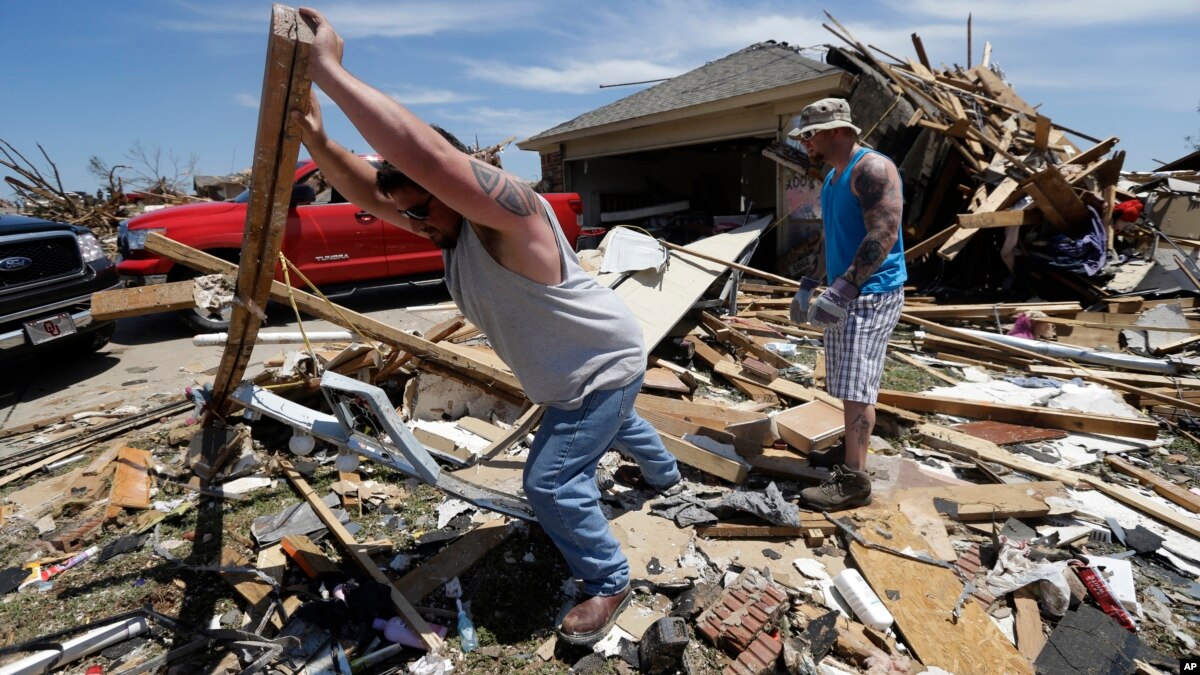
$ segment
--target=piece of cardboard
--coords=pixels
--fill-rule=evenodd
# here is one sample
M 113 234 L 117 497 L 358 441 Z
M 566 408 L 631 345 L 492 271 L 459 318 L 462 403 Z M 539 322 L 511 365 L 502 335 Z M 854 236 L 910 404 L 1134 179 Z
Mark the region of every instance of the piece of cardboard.
M 841 410 L 823 401 L 815 400 L 783 411 L 772 417 L 778 436 L 791 446 L 803 452 L 817 451 L 834 445 L 844 432 L 844 416 Z

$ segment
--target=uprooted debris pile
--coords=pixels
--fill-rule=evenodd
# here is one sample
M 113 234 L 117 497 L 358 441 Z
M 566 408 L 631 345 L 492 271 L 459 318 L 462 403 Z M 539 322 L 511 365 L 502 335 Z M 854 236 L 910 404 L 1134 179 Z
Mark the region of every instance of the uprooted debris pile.
M 654 353 L 637 407 L 685 467 L 682 487 L 663 496 L 647 489 L 615 450 L 600 465 L 601 501 L 634 569 L 634 599 L 608 636 L 589 650 L 556 643 L 552 627 L 579 592 L 554 549 L 520 507 L 521 468 L 539 416 L 475 328 L 458 316 L 418 336 L 392 334 L 344 307 L 335 314 L 362 338 L 353 346 L 287 353 L 250 380 L 223 419 L 206 409 L 211 392 L 199 385 L 178 396 L 3 430 L 0 527 L 0 673 L 98 667 L 105 672 L 415 672 L 957 673 L 1169 672 L 1182 657 L 1195 657 L 1200 625 L 1200 492 L 1195 301 L 1200 285 L 1129 294 L 1146 281 L 1050 264 L 1039 272 L 1073 289 L 1073 298 L 945 304 L 936 284 L 910 288 L 900 329 L 893 335 L 868 465 L 875 498 L 870 506 L 829 515 L 801 509 L 798 492 L 827 478 L 842 435 L 840 403 L 824 393 L 821 333 L 787 319 L 792 285 L 749 283 L 717 260 L 743 262 L 768 223 L 756 222 L 664 254 L 689 263 L 636 271 L 634 284 L 600 273 L 631 306 L 656 310 L 639 318 Z M 1172 200 L 1190 189 L 1174 177 L 1118 186 L 1119 157 L 1104 159 L 1112 144 L 1079 153 L 987 66 L 934 72 L 925 61 L 887 66 L 847 35 L 860 61 L 911 102 L 904 121 L 941 139 L 954 162 L 978 181 L 967 208 L 946 219 L 932 187 L 911 226 L 930 236 L 909 254 L 951 258 L 980 228 L 1003 227 L 1014 243 L 1000 254 L 1014 279 L 1024 274 L 1008 253 L 1095 248 L 1112 271 L 1110 209 L 1126 222 L 1117 233 L 1133 247 L 1159 241 L 1151 266 L 1190 276 Z M 363 462 L 343 449 L 353 441 L 380 460 Z M 1156 194 L 1140 211 L 1125 196 Z

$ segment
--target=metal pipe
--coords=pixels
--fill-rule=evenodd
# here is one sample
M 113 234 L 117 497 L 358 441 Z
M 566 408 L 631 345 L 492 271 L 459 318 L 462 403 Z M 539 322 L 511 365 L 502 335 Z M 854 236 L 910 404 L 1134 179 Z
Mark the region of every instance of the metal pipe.
M 126 640 L 149 630 L 149 623 L 144 616 L 136 616 L 122 621 L 97 628 L 78 637 L 61 643 L 57 649 L 47 649 L 36 652 L 22 659 L 0 667 L 0 675 L 39 675 L 88 656 L 110 646 Z
M 259 333 L 256 338 L 256 344 L 299 344 L 304 342 L 304 336 L 299 332 L 279 332 L 275 333 Z M 325 331 L 323 332 L 308 332 L 308 341 L 312 343 L 321 342 L 348 342 L 354 340 L 354 336 L 348 331 Z M 224 346 L 228 340 L 228 333 L 223 332 L 219 333 L 195 335 L 193 341 L 193 346 Z
M 1066 345 L 1011 336 L 970 329 L 959 329 L 959 331 L 978 337 L 1037 353 L 1041 355 L 1125 369 L 1166 374 L 1175 374 L 1177 370 L 1176 364 L 1166 359 L 1152 359 L 1133 355 L 1110 352 L 1103 352 Z M 1139 327 L 1138 329 L 1152 330 L 1152 327 Z

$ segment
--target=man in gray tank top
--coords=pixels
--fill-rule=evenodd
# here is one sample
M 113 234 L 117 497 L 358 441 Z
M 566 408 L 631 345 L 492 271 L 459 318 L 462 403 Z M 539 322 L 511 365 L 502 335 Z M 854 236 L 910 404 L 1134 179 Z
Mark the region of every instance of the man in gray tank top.
M 632 407 L 644 375 L 646 356 L 640 325 L 618 297 L 582 270 L 548 203 L 517 177 L 470 157 L 456 139 L 427 125 L 395 100 L 354 77 L 341 65 L 342 41 L 321 13 L 302 7 L 301 12 L 316 26 L 308 69 L 313 81 L 339 106 L 370 145 L 389 162 L 379 171 L 327 137 L 314 92 L 308 112 L 293 111 L 307 148 L 331 185 L 351 202 L 391 224 L 427 238 L 443 250 L 447 286 L 464 315 L 484 331 L 496 351 L 512 369 L 531 401 L 548 406 L 526 461 L 523 487 L 539 523 L 562 553 L 573 575 L 582 581 L 585 598 L 568 612 L 557 630 L 571 644 L 590 644 L 604 637 L 629 599 L 630 567 L 599 506 L 600 493 L 595 478 L 598 461 L 613 446 L 637 461 L 647 487 L 664 492 L 681 480 L 677 464 L 650 425 Z

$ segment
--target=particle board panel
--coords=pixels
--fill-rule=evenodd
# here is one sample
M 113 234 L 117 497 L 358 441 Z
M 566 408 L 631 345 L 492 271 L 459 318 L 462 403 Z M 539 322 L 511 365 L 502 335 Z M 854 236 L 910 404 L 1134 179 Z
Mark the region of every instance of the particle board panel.
M 851 543 L 850 552 L 860 571 L 895 619 L 902 636 L 917 658 L 927 666 L 936 666 L 959 675 L 1034 674 L 1032 664 L 1007 640 L 986 614 L 980 603 L 967 600 L 957 621 L 952 621 L 951 616 L 963 588 L 963 582 L 949 569 L 919 562 Z M 857 530 L 867 542 L 894 549 L 930 550 L 929 544 L 918 535 L 912 522 L 900 512 L 878 506 L 855 510 L 851 516 Z
M 981 421 L 955 425 L 954 429 L 1000 445 L 1007 445 L 1059 439 L 1068 435 L 1065 431 L 1044 429 L 1044 428 L 1019 425 L 993 421 Z

